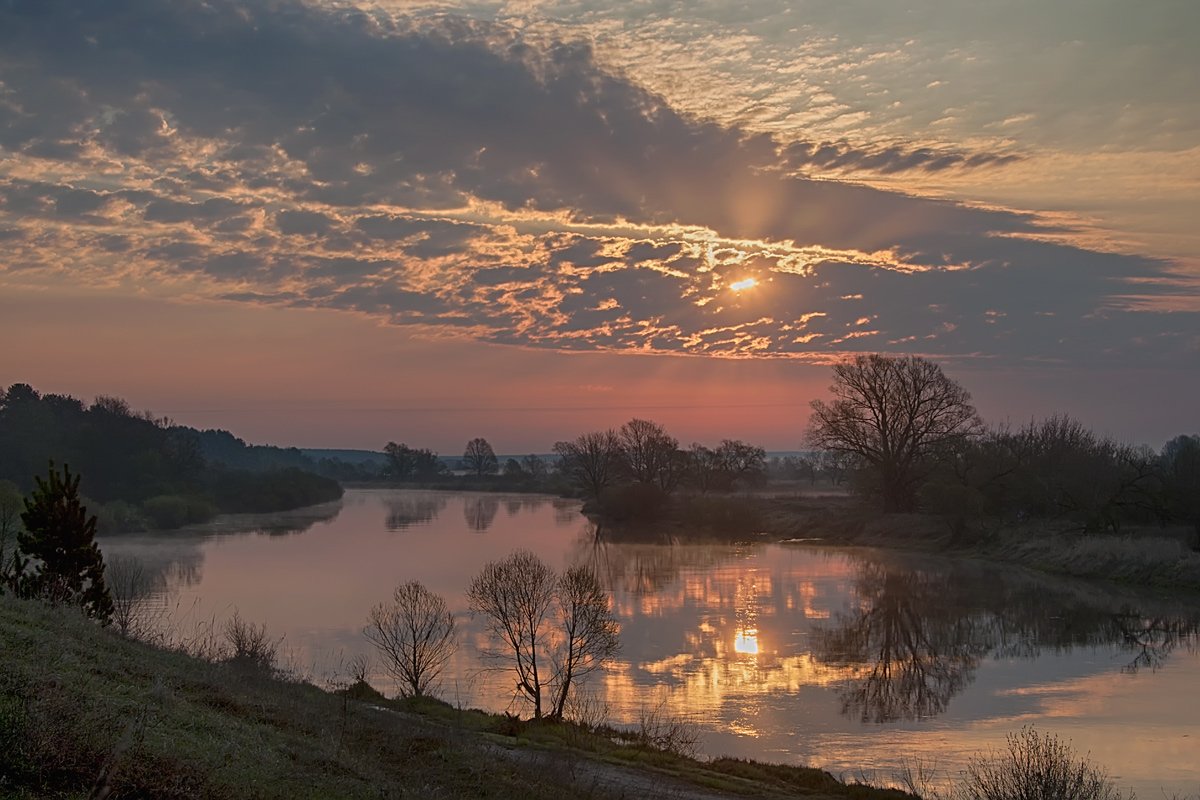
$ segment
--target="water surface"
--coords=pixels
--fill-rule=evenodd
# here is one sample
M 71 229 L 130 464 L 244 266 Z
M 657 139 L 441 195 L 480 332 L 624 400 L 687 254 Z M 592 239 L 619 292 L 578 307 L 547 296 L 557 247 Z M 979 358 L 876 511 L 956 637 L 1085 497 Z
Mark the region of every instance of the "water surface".
M 166 605 L 176 631 L 238 613 L 282 638 L 286 661 L 319 681 L 345 676 L 345 664 L 356 654 L 373 652 L 361 633 L 369 611 L 400 582 L 417 579 L 444 596 L 460 616 L 461 646 L 440 688 L 447 701 L 496 710 L 515 707 L 510 676 L 481 670 L 482 627 L 466 615 L 465 588 L 482 565 L 524 547 L 558 569 L 577 563 L 591 563 L 610 589 L 621 625 L 622 655 L 587 688 L 612 719 L 630 724 L 649 711 L 690 719 L 700 728 L 702 752 L 822 766 L 837 774 L 887 783 L 903 761 L 936 763 L 942 775 L 953 772 L 971 752 L 1002 746 L 1005 734 L 1029 723 L 1068 738 L 1143 798 L 1200 791 L 1200 654 L 1196 649 L 1200 601 L 1045 577 L 973 562 L 797 545 L 622 543 L 599 536 L 573 502 L 545 497 L 390 490 L 350 490 L 342 502 L 271 517 L 229 517 L 184 531 L 109 537 L 101 542 L 107 558 L 135 555 L 164 577 L 155 601 Z M 387 693 L 395 691 L 376 659 L 370 681 Z

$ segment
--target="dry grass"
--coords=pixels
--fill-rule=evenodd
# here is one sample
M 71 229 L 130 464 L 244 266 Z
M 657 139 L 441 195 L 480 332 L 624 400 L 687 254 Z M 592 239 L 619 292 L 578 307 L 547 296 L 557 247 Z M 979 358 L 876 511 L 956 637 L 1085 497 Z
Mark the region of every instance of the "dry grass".
M 686 730 L 669 720 L 647 721 L 646 732 L 613 730 L 597 722 L 598 709 L 577 711 L 587 724 L 532 723 L 452 706 L 426 697 L 390 702 L 362 681 L 361 665 L 346 665 L 345 691 L 333 693 L 296 680 L 285 680 L 253 659 L 230 660 L 219 628 L 212 624 L 177 645 L 211 656 L 210 660 L 132 640 L 96 626 L 74 611 L 0 595 L 0 798 L 84 798 L 108 796 L 206 798 L 519 798 L 531 800 L 649 796 L 646 788 L 673 798 L 776 797 L 793 795 L 792 785 L 809 787 L 804 794 L 813 798 L 893 798 L 894 792 L 841 784 L 816 770 L 725 761 L 705 763 L 654 747 L 655 731 Z M 254 642 L 271 643 L 265 631 L 244 629 L 246 651 L 261 652 Z M 668 744 L 689 741 L 676 735 Z

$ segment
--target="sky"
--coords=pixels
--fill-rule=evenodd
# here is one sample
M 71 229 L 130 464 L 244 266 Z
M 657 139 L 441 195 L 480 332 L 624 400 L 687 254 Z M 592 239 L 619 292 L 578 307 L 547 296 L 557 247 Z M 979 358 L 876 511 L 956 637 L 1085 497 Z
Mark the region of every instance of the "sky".
M 800 447 L 811 400 L 825 395 L 835 361 L 869 351 L 930 358 L 966 387 L 988 421 L 1017 423 L 1063 411 L 1118 439 L 1154 445 L 1200 427 L 1200 103 L 1196 102 L 1200 5 L 1190 0 L 1017 0 L 581 1 L 219 0 L 0 0 L 0 381 L 79 396 L 114 395 L 188 425 L 226 428 L 254 443 L 376 449 L 393 440 L 454 454 L 473 436 L 486 436 L 500 452 L 546 452 L 554 441 L 642 416 L 661 422 L 684 443 L 741 437 L 775 450 Z

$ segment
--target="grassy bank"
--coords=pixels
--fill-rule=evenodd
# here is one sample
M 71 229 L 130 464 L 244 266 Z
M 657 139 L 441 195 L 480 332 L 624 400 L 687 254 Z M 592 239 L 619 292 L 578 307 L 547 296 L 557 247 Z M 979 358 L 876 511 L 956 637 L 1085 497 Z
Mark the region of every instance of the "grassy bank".
M 128 640 L 83 619 L 77 612 L 4 596 L 0 598 L 0 798 L 178 797 L 237 798 L 571 798 L 662 797 L 672 798 L 785 797 L 880 799 L 909 797 L 896 791 L 842 784 L 823 771 L 727 759 L 703 762 L 654 746 L 643 734 L 577 724 L 534 724 L 476 711 L 461 711 L 435 701 L 408 703 L 387 701 L 362 683 L 338 694 L 254 668 L 206 660 Z
M 1131 526 L 1121 533 L 1081 533 L 1045 520 L 1016 524 L 984 519 L 953 526 L 940 516 L 925 514 L 883 514 L 850 497 L 818 497 L 810 498 L 762 498 L 762 535 L 775 540 L 819 539 L 827 543 L 931 551 L 1010 562 L 1052 573 L 1137 584 L 1200 590 L 1200 552 L 1192 547 L 1193 531 L 1184 527 Z
M 605 534 L 615 539 L 672 538 L 683 540 L 810 541 L 828 544 L 933 552 L 1014 563 L 1049 573 L 1135 584 L 1200 590 L 1200 550 L 1194 549 L 1195 531 L 1183 526 L 1129 526 L 1120 533 L 1084 533 L 1044 519 L 1011 524 L 987 518 L 953 524 L 945 518 L 934 514 L 883 514 L 853 495 L 773 495 L 764 493 L 673 497 L 645 519 L 632 514 L 614 516 L 603 514 L 593 505 L 583 509 L 601 524 Z

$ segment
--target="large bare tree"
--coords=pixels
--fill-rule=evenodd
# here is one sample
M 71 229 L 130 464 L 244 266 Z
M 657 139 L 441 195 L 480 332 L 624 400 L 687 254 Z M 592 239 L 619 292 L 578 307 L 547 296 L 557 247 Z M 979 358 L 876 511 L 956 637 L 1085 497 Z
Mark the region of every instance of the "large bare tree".
M 511 665 L 516 675 L 516 688 L 519 695 L 533 704 L 535 717 L 541 718 L 543 710 L 543 688 L 549 681 L 547 613 L 554 598 L 556 579 L 554 571 L 531 552 L 518 550 L 504 560 L 489 562 L 473 580 L 468 589 L 469 606 L 472 612 L 484 618 L 491 637 L 499 646 L 484 652 L 485 657 L 497 660 L 511 658 Z
M 483 616 L 495 646 L 483 652 L 486 657 L 507 662 L 515 674 L 517 695 L 534 705 L 534 717 L 560 718 L 573 689 L 588 675 L 601 667 L 618 651 L 617 625 L 610 608 L 609 599 L 593 572 L 585 566 L 572 567 L 560 576 L 531 552 L 518 550 L 505 559 L 488 563 L 472 582 L 467 592 L 471 612 Z
M 554 668 L 552 717 L 561 720 L 572 688 L 601 667 L 616 654 L 619 648 L 618 633 L 619 626 L 612 614 L 608 597 L 595 573 L 586 566 L 575 566 L 568 569 L 558 581 L 557 600 L 561 641 L 552 654 Z
M 441 596 L 430 591 L 420 582 L 413 581 L 397 586 L 390 601 L 380 603 L 371 610 L 364 634 L 383 654 L 387 670 L 398 682 L 401 695 L 419 697 L 429 694 L 436 686 L 438 677 L 456 649 L 454 617 Z
M 497 457 L 489 442 L 483 438 L 474 438 L 468 442 L 463 455 L 463 463 L 466 470 L 480 477 L 497 473 L 499 466 Z
M 816 448 L 858 456 L 875 471 L 885 511 L 908 511 L 915 507 L 917 488 L 935 464 L 964 440 L 981 432 L 983 426 L 966 390 L 945 376 L 939 366 L 918 356 L 892 357 L 871 353 L 835 365 L 831 401 L 813 400 L 808 435 L 808 442 Z
M 554 451 L 560 458 L 560 471 L 565 475 L 591 498 L 598 498 L 601 492 L 616 480 L 623 465 L 623 453 L 620 439 L 615 431 L 611 430 L 583 434 L 574 440 L 558 442 L 554 445 Z
M 618 434 L 624 458 L 624 464 L 635 481 L 656 486 L 667 493 L 676 487 L 682 471 L 682 458 L 678 455 L 679 445 L 678 440 L 668 434 L 662 426 L 651 421 L 635 418 L 622 426 Z

